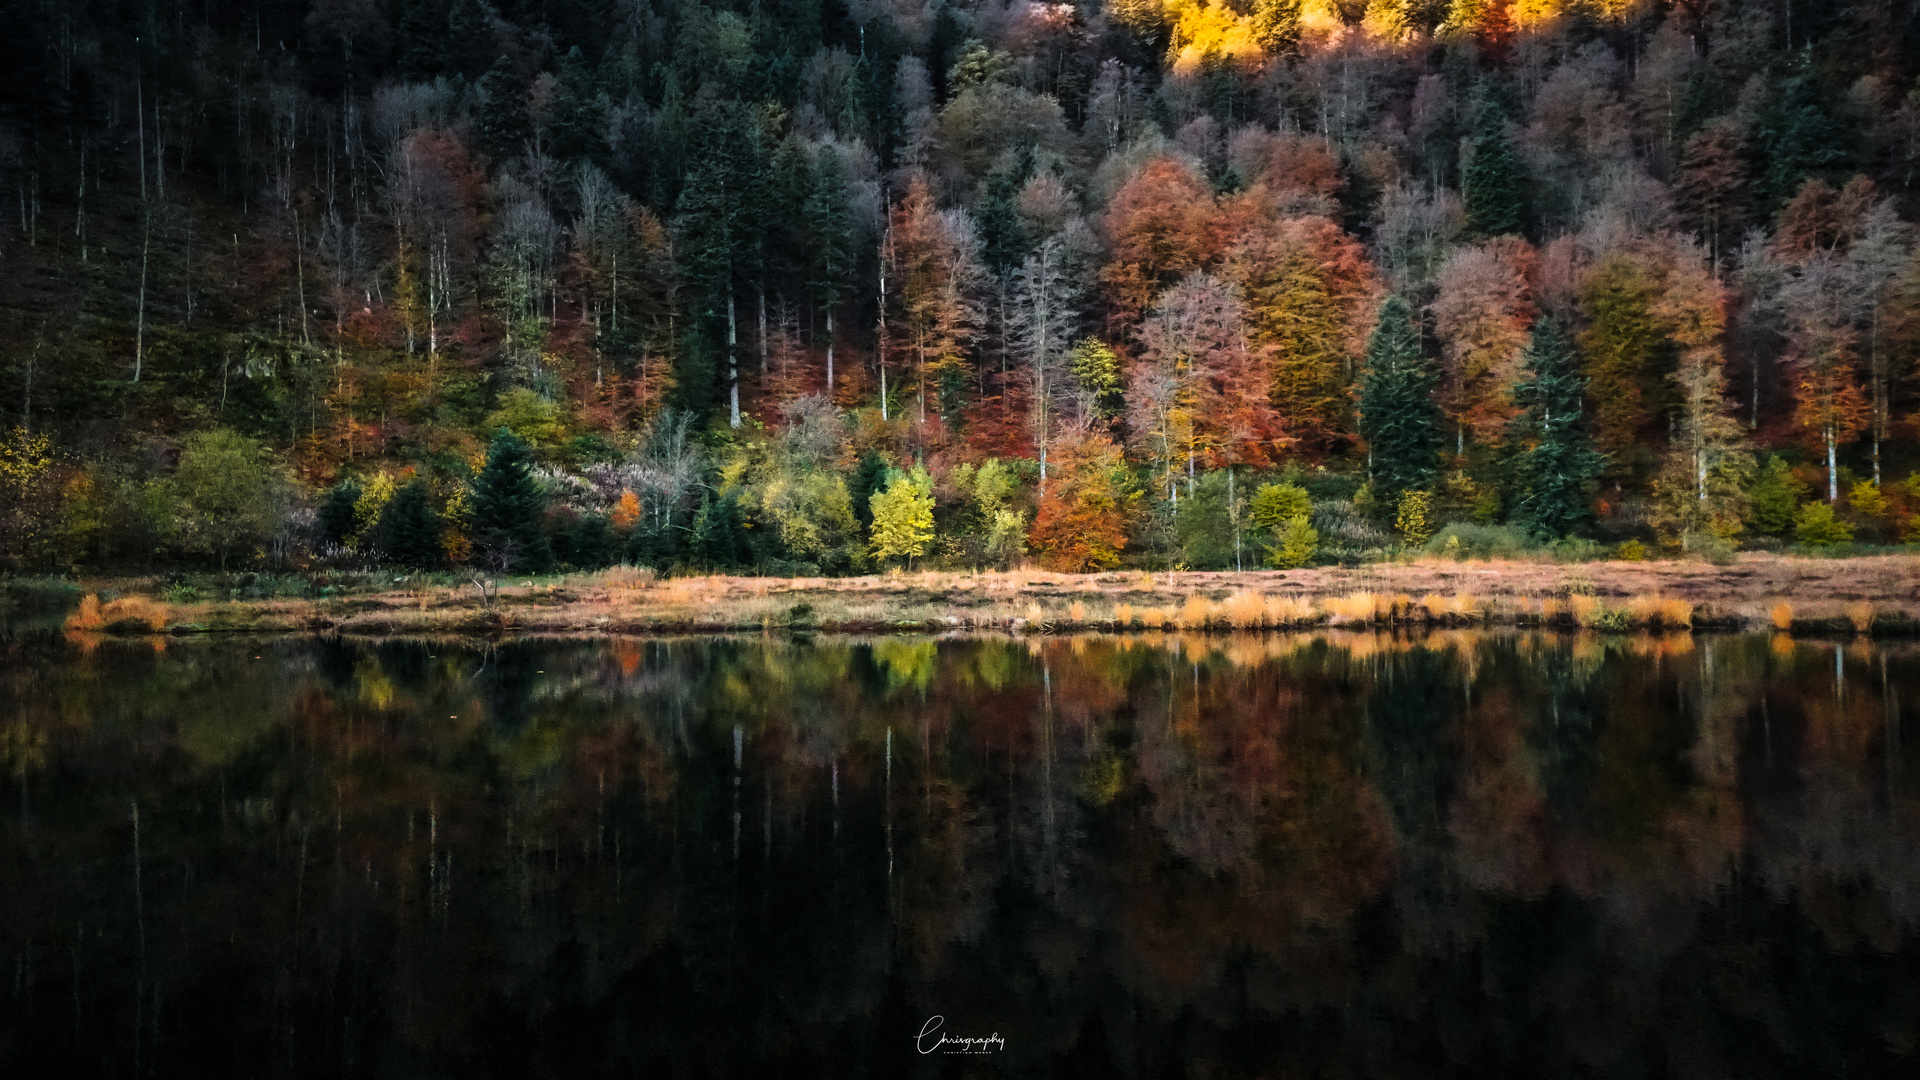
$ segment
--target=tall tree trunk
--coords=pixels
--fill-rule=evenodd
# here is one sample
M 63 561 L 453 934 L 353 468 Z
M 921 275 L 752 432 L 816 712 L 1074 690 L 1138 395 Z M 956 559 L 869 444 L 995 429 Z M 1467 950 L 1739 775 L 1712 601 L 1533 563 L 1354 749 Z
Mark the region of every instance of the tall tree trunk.
M 835 345 L 834 326 L 834 312 L 833 305 L 828 305 L 826 312 L 826 332 L 827 336 L 826 353 L 826 394 L 831 402 L 834 390 L 834 349 Z
M 1836 441 L 1836 432 L 1834 427 L 1830 422 L 1825 429 L 1828 484 L 1828 500 L 1830 504 L 1837 503 Z
M 741 423 L 737 345 L 737 326 L 735 297 L 732 285 L 729 281 L 727 293 L 728 335 L 728 365 L 730 426 L 737 429 Z

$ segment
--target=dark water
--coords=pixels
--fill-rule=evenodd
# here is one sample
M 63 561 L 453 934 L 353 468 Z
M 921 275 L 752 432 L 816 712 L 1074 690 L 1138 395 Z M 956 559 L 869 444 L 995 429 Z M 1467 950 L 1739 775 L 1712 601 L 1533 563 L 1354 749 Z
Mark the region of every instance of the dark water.
M 1415 639 L 1362 636 L 1004 640 L 541 640 L 512 642 L 130 641 L 91 644 L 28 634 L 0 643 L 0 1076 L 690 1076 L 1699 1077 L 1914 1076 L 1920 1027 L 1920 763 L 1915 752 L 1920 648 L 1745 637 L 1674 639 L 1444 634 Z M 916 1037 L 939 1015 L 938 1036 L 1000 1037 L 970 1056 Z

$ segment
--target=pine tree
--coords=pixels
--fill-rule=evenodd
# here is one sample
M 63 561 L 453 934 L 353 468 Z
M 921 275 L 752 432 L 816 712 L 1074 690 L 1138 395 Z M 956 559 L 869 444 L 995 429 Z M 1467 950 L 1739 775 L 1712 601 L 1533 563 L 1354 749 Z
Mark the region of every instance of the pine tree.
M 1491 104 L 1483 111 L 1475 138 L 1472 158 L 1466 169 L 1463 186 L 1466 209 L 1473 228 L 1486 237 L 1524 233 L 1526 172 L 1506 131 L 1507 116 L 1501 108 Z
M 809 185 L 802 206 L 807 257 L 807 282 L 814 304 L 825 313 L 826 374 L 827 392 L 831 396 L 835 379 L 836 310 L 851 287 L 854 243 L 850 213 L 850 182 L 843 157 L 837 146 L 825 145 L 817 153 L 808 174 Z
M 1368 344 L 1360 402 L 1360 430 L 1368 445 L 1373 496 L 1382 506 L 1395 507 L 1403 491 L 1428 489 L 1439 471 L 1439 450 L 1442 443 L 1440 412 L 1433 396 L 1438 376 L 1422 352 L 1420 336 L 1408 304 L 1396 295 L 1385 301 Z
M 1513 482 L 1512 519 L 1532 529 L 1557 536 L 1574 534 L 1591 523 L 1591 498 L 1605 459 L 1595 448 L 1581 421 L 1587 380 L 1580 375 L 1573 347 L 1557 321 L 1550 316 L 1538 322 L 1522 357 L 1529 377 L 1513 387 L 1514 403 L 1522 410 L 1509 427 Z
M 488 565 L 501 572 L 515 570 L 534 574 L 546 570 L 552 560 L 549 542 L 541 527 L 545 498 L 531 471 L 532 448 L 523 440 L 503 428 L 494 435 L 485 466 L 474 481 L 470 500 L 471 514 L 470 537 Z
M 394 565 L 411 569 L 432 569 L 444 562 L 441 544 L 441 527 L 439 516 L 432 507 L 428 485 L 423 479 L 415 479 L 402 488 L 384 508 L 379 523 L 382 553 L 386 560 Z
M 480 99 L 479 124 L 482 147 L 495 164 L 518 158 L 531 132 L 527 108 L 526 87 L 504 54 L 481 79 L 478 86 Z
M 340 480 L 328 491 L 316 511 L 316 531 L 322 545 L 345 546 L 356 530 L 355 508 L 362 494 L 361 484 L 350 478 Z

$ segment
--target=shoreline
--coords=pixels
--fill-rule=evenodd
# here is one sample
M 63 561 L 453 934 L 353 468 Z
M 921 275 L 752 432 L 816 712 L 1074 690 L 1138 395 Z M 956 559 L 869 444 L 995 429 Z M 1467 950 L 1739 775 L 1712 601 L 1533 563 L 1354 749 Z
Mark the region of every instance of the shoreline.
M 630 568 L 549 578 L 502 580 L 490 605 L 471 583 L 405 584 L 333 597 L 236 599 L 174 603 L 140 591 L 141 579 L 103 579 L 79 583 L 85 596 L 64 623 L 68 631 L 105 634 L 334 633 L 361 636 L 583 632 L 642 635 L 783 631 L 870 634 L 969 631 L 1041 633 L 1499 626 L 1610 631 L 1775 630 L 1814 634 L 1920 635 L 1920 556 L 1901 554 L 1828 560 L 1748 553 L 1726 566 L 1677 561 L 1571 563 L 1427 560 L 1286 571 L 1196 571 L 1096 573 L 922 571 L 852 578 L 685 577 L 662 580 Z

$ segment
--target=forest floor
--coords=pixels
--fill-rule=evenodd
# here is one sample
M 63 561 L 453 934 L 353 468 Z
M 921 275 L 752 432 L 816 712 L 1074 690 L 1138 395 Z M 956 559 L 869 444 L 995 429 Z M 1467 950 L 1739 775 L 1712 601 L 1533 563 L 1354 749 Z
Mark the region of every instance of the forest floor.
M 82 582 L 87 595 L 67 621 L 67 629 L 84 632 L 331 632 L 372 635 L 576 631 L 660 633 L 766 631 L 921 632 L 955 630 L 1038 632 L 1141 629 L 1216 630 L 1335 625 L 1541 625 L 1601 629 L 1785 629 L 1806 632 L 1920 633 L 1920 555 L 1902 554 L 1826 559 L 1751 553 L 1723 566 L 1694 561 L 1593 562 L 1424 560 L 1286 571 L 1063 574 L 1030 570 L 999 573 L 909 572 L 850 578 L 689 577 L 664 579 L 626 568 L 590 574 L 500 580 L 493 596 L 444 576 L 424 585 L 393 578 L 390 585 L 335 596 L 166 602 L 157 581 Z

